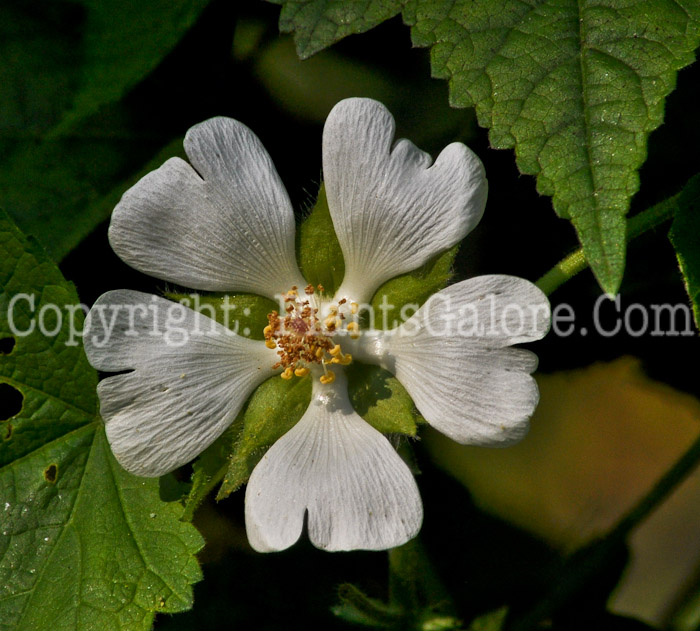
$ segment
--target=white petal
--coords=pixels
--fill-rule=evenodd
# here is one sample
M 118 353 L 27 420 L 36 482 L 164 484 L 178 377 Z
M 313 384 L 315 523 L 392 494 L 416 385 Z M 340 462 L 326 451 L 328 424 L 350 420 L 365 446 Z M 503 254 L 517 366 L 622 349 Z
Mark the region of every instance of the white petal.
M 432 164 L 432 158 L 405 139 L 393 144 L 395 125 L 393 117 L 383 105 L 370 99 L 351 98 L 340 102 L 332 110 L 326 122 L 323 135 L 323 171 L 330 212 L 345 259 L 346 275 L 338 295 L 350 296 L 358 302 L 367 302 L 381 283 L 395 276 L 413 270 L 461 240 L 478 222 L 483 212 L 487 194 L 487 184 L 482 164 L 468 148 L 459 143 L 449 144 Z
M 107 436 L 115 456 L 125 469 L 135 474 L 150 477 L 159 476 L 191 460 L 215 440 L 231 423 L 254 388 L 273 374 L 271 367 L 277 359 L 276 354 L 260 342 L 242 338 L 211 319 L 183 306 L 149 294 L 126 290 L 109 292 L 99 298 L 88 315 L 84 343 L 89 362 L 101 371 L 132 371 L 106 378 L 99 383 L 98 390 Z
M 244 125 L 232 119 L 220 117 L 208 120 L 190 129 L 185 138 L 185 148 L 194 168 L 178 158 L 169 159 L 163 166 L 147 175 L 125 193 L 113 213 L 109 233 L 110 243 L 117 254 L 128 264 L 149 275 L 196 289 L 219 291 L 245 291 L 272 297 L 304 282 L 297 266 L 294 250 L 294 219 L 290 201 L 267 153 L 257 137 Z
M 357 359 L 374 362 L 393 372 L 412 397 L 417 409 L 432 426 L 460 443 L 483 445 L 506 445 L 520 440 L 527 432 L 528 420 L 537 404 L 539 396 L 535 381 L 530 375 L 537 367 L 537 357 L 527 350 L 506 348 L 512 344 L 537 340 L 546 335 L 550 320 L 549 302 L 542 292 L 527 280 L 506 276 L 483 276 L 455 284 L 436 294 L 399 328 L 364 337 L 353 354 Z
M 307 509 L 309 537 L 315 546 L 331 551 L 360 549 L 379 550 L 401 545 L 416 535 L 422 522 L 422 504 L 412 474 L 385 437 L 368 424 L 351 409 L 344 377 L 338 372 L 337 382 L 326 387 L 315 381 L 312 402 L 301 420 L 269 449 L 253 471 L 246 490 L 245 511 L 248 537 L 253 548 L 261 552 L 281 550 L 291 546 L 301 534 Z

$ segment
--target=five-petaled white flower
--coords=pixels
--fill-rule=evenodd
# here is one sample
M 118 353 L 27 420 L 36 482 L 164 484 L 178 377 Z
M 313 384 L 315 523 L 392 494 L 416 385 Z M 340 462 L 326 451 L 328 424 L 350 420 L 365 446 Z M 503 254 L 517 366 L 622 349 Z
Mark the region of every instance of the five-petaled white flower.
M 399 378 L 427 423 L 462 444 L 506 445 L 522 438 L 539 396 L 531 374 L 538 362 L 532 353 L 508 346 L 541 338 L 549 327 L 549 305 L 543 294 L 527 280 L 506 276 L 482 276 L 448 286 L 398 328 L 366 332 L 357 330 L 357 306 L 368 302 L 382 282 L 417 268 L 462 239 L 480 221 L 488 187 L 480 161 L 464 144 L 452 143 L 434 161 L 406 139 L 394 142 L 395 121 L 379 102 L 358 98 L 341 101 L 330 113 L 323 132 L 323 171 L 329 209 L 345 261 L 345 278 L 333 297 L 326 296 L 304 280 L 295 259 L 295 225 L 291 203 L 270 159 L 257 137 L 244 125 L 229 118 L 213 118 L 190 129 L 183 143 L 191 164 L 175 157 L 128 189 L 113 213 L 109 234 L 114 251 L 128 264 L 157 278 L 200 290 L 285 296 L 284 309 L 270 314 L 264 342 L 239 336 L 200 313 L 182 307 L 178 330 L 194 332 L 177 344 L 168 344 L 162 334 L 174 302 L 126 289 L 102 295 L 88 316 L 85 344 L 89 361 L 101 371 L 119 372 L 98 384 L 107 436 L 116 458 L 128 470 L 141 476 L 159 476 L 189 462 L 224 432 L 257 386 L 274 375 L 313 379 L 311 403 L 300 421 L 268 450 L 252 473 L 246 490 L 245 515 L 249 542 L 258 551 L 284 550 L 299 538 L 308 511 L 308 536 L 316 546 L 327 550 L 384 549 L 399 545 L 415 536 L 422 522 L 422 506 L 414 477 L 388 440 L 354 412 L 342 367 L 353 360 L 379 365 Z

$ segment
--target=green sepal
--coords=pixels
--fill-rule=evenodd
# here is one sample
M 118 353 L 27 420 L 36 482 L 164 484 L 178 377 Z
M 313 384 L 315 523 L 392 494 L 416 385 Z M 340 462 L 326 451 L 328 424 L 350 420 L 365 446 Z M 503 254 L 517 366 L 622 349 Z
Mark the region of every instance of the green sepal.
M 416 436 L 418 416 L 411 398 L 397 379 L 388 372 L 377 366 L 363 365 L 353 363 L 345 368 L 348 381 L 348 391 L 354 409 L 366 421 L 381 433 L 388 434 L 400 434 L 410 436 Z
M 686 288 L 692 304 L 696 327 L 700 329 L 700 250 L 699 246 L 700 242 L 700 174 L 690 179 L 678 196 L 676 213 L 670 230 L 669 237 L 675 249 L 681 271 L 683 275 Z
M 368 596 L 353 584 L 346 583 L 338 586 L 338 596 L 340 603 L 332 607 L 332 613 L 339 618 L 352 624 L 367 626 L 377 629 L 397 629 L 403 620 L 403 611 L 399 608 L 385 603 L 377 599 Z
M 230 427 L 209 447 L 202 454 L 193 465 L 192 488 L 185 502 L 185 514 L 183 519 L 191 519 L 204 498 L 221 482 L 216 500 L 223 499 L 242 486 L 248 479 L 258 461 L 272 444 L 296 424 L 307 408 L 311 397 L 310 377 L 296 378 L 288 381 L 276 376 L 267 380 L 256 390 Z
M 322 284 L 326 295 L 332 296 L 343 280 L 345 267 L 342 251 L 334 229 L 323 184 L 320 188 L 317 200 L 310 213 L 302 223 L 297 235 L 297 248 L 300 268 L 306 279 L 313 285 Z M 459 246 L 455 245 L 432 259 L 418 269 L 389 280 L 378 289 L 372 301 L 372 305 L 376 313 L 380 313 L 379 309 L 386 295 L 386 303 L 392 307 L 387 310 L 387 319 L 389 323 L 399 318 L 401 309 L 408 304 L 422 305 L 431 295 L 444 287 L 450 279 L 454 260 Z M 382 329 L 381 322 L 377 322 L 376 326 Z
M 345 266 L 342 251 L 334 229 L 325 191 L 325 186 L 321 184 L 316 202 L 310 213 L 302 223 L 297 234 L 297 249 L 300 269 L 308 282 L 315 286 L 322 285 L 326 295 L 332 296 L 342 282 L 345 272 Z
M 505 624 L 508 612 L 507 606 L 499 609 L 489 612 L 473 620 L 469 627 L 469 631 L 501 631 Z
M 169 299 L 180 303 L 213 319 L 242 336 L 258 340 L 264 339 L 263 330 L 268 323 L 267 316 L 272 310 L 278 309 L 278 305 L 273 300 L 252 294 L 234 294 L 214 293 L 200 294 L 195 292 L 187 294 L 167 291 L 163 294 Z
M 379 329 L 391 329 L 401 324 L 414 313 L 416 309 L 408 309 L 408 306 L 420 307 L 429 297 L 446 286 L 452 275 L 452 266 L 459 247 L 457 244 L 432 259 L 418 269 L 390 280 L 383 284 L 375 294 L 372 300 L 373 311 L 376 315 L 374 326 Z M 406 307 L 405 314 L 401 311 Z
M 233 444 L 239 430 L 239 424 L 234 422 L 219 438 L 200 454 L 193 464 L 193 470 L 189 492 L 184 499 L 185 510 L 182 517 L 182 521 L 191 521 L 196 511 L 207 496 L 221 481 L 227 472 Z
M 297 423 L 305 412 L 311 400 L 311 380 L 310 376 L 288 380 L 276 376 L 267 380 L 257 389 L 248 402 L 244 410 L 234 424 L 240 429 L 234 443 L 226 473 L 217 495 L 217 500 L 223 499 L 246 482 L 265 451 Z

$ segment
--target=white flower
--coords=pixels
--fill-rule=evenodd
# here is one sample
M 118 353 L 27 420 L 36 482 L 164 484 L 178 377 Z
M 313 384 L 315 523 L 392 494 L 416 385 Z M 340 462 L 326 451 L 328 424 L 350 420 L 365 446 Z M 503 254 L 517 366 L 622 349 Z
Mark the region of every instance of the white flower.
M 171 301 L 133 291 L 111 291 L 100 298 L 89 314 L 85 344 L 90 363 L 101 371 L 121 372 L 100 382 L 99 394 L 108 440 L 120 464 L 137 475 L 159 476 L 191 460 L 215 440 L 235 418 L 256 386 L 275 374 L 313 379 L 312 401 L 302 419 L 270 448 L 253 471 L 247 487 L 245 514 L 249 541 L 257 551 L 281 550 L 293 544 L 301 534 L 307 511 L 310 541 L 326 550 L 383 549 L 399 545 L 415 536 L 422 522 L 422 506 L 413 476 L 386 438 L 357 415 L 350 403 L 342 365 L 355 361 L 378 364 L 398 377 L 428 423 L 462 444 L 505 445 L 521 439 L 539 396 L 533 378 L 536 356 L 509 345 L 541 338 L 549 326 L 548 301 L 529 281 L 507 276 L 484 276 L 455 284 L 440 292 L 399 328 L 357 335 L 356 305 L 368 302 L 382 282 L 414 269 L 461 240 L 480 220 L 488 191 L 482 165 L 470 150 L 457 142 L 444 149 L 435 162 L 406 139 L 394 142 L 394 119 L 380 103 L 362 98 L 340 102 L 328 116 L 323 135 L 323 169 L 329 208 L 345 261 L 345 279 L 330 300 L 305 283 L 295 260 L 294 219 L 290 201 L 270 159 L 257 137 L 244 125 L 228 118 L 214 118 L 189 129 L 184 145 L 191 165 L 174 157 L 125 193 L 113 214 L 109 235 L 114 250 L 128 264 L 157 278 L 196 289 L 286 296 L 289 312 L 271 316 L 265 343 L 238 336 L 200 313 L 181 307 L 175 318 Z M 162 332 L 175 324 L 182 338 L 170 344 Z

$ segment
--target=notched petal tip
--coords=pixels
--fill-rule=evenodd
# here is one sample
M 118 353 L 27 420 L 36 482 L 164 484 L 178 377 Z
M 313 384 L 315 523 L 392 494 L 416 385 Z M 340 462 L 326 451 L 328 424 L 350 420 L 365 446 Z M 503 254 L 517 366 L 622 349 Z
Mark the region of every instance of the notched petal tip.
M 184 145 L 190 164 L 178 158 L 172 158 L 140 180 L 123 195 L 113 214 L 109 232 L 110 243 L 122 260 L 143 273 L 188 287 L 210 291 L 244 291 L 271 297 L 302 281 L 294 253 L 294 218 L 290 200 L 270 158 L 257 136 L 242 123 L 225 117 L 216 117 L 194 126 L 186 134 Z
M 317 547 L 328 551 L 381 550 L 401 545 L 416 535 L 422 522 L 422 506 L 416 484 L 410 471 L 387 440 L 350 409 L 346 392 L 338 389 L 343 382 L 341 377 L 330 388 L 334 391 L 331 397 L 316 396 L 306 413 L 296 426 L 274 444 L 253 471 L 246 490 L 246 525 L 250 542 L 254 549 L 267 552 L 285 549 L 295 543 L 301 534 L 307 510 L 309 539 Z
M 383 334 L 377 345 L 383 352 L 376 355 L 381 365 L 393 372 L 411 396 L 419 411 L 432 426 L 462 444 L 504 446 L 518 442 L 527 432 L 529 419 L 539 400 L 538 386 L 530 374 L 537 368 L 537 357 L 528 350 L 510 347 L 517 343 L 534 341 L 544 336 L 549 326 L 550 312 L 549 303 L 543 293 L 529 281 L 511 276 L 495 275 L 479 277 L 457 283 L 437 293 L 403 325 Z
M 478 222 L 484 210 L 487 188 L 483 167 L 477 157 L 463 145 L 455 143 L 445 148 L 433 164 L 431 157 L 405 138 L 394 142 L 395 124 L 393 117 L 383 105 L 370 99 L 350 99 L 337 104 L 329 116 L 323 133 L 323 168 L 330 213 L 345 259 L 346 274 L 341 293 L 367 301 L 382 282 L 416 268 L 460 241 Z

